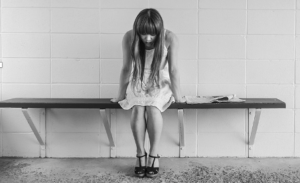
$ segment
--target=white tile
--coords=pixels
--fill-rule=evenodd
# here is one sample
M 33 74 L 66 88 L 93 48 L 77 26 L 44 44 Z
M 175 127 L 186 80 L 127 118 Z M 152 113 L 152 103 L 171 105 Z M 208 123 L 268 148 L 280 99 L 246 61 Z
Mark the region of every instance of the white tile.
M 295 157 L 300 157 L 300 133 L 295 133 Z
M 178 133 L 168 132 L 164 132 L 166 133 L 162 133 L 159 149 L 159 155 L 162 157 L 179 157 L 179 135 Z M 185 133 L 185 156 L 190 157 L 196 157 L 197 155 L 197 134 L 193 133 Z
M 115 131 L 119 134 L 120 133 L 132 133 L 131 127 L 130 123 L 131 125 L 131 116 L 132 110 L 128 110 L 118 109 L 116 113 L 117 113 L 116 118 L 117 126 L 117 130 Z
M 197 157 L 197 134 L 191 133 L 193 134 L 187 133 L 185 135 L 185 156 L 188 157 Z
M 199 60 L 198 67 L 198 75 L 199 73 L 198 83 L 213 84 L 217 83 L 224 84 L 236 84 L 245 83 L 245 61 L 241 60 L 233 60 L 235 61 L 227 60 Z
M 246 157 L 245 146 L 246 146 L 245 139 L 245 134 L 241 132 L 239 133 L 199 133 L 198 136 L 198 156 L 201 157 L 229 157 L 227 156 L 234 157 Z
M 179 133 L 179 127 L 178 114 L 178 110 L 176 109 L 169 109 L 162 113 L 163 119 L 163 133 L 167 132 L 172 133 Z M 189 133 L 192 134 L 192 133 L 196 134 L 197 132 L 197 110 L 193 109 L 184 109 L 184 122 L 185 128 L 184 126 L 185 133 Z
M 202 34 L 245 34 L 246 32 L 246 10 L 208 10 L 203 9 L 199 10 L 199 33 Z
M 106 133 L 100 133 L 99 144 L 99 157 L 103 157 L 108 158 L 110 157 L 110 146 L 108 138 Z
M 198 57 L 198 36 L 194 35 L 177 35 L 179 42 L 179 46 L 178 55 L 179 59 L 197 59 Z
M 294 133 L 257 133 L 256 138 L 254 144 L 254 157 L 290 157 L 294 156 Z
M 110 9 L 117 8 L 138 8 L 143 9 L 148 7 L 148 1 L 146 0 L 125 0 L 127 1 L 121 0 L 101 0 L 101 8 L 112 8 Z
M 4 156 L 3 155 L 3 150 L 2 146 L 3 142 L 2 144 L 3 141 L 2 138 L 3 140 L 2 136 L 2 132 L 0 132 L 0 157 Z
M 106 35 L 101 35 L 100 42 L 100 57 L 103 58 L 122 58 L 122 40 L 124 35 L 122 34 L 104 34 Z
M 2 109 L 2 120 L 1 118 L 2 124 L 2 128 L 3 132 L 23 133 L 32 133 L 32 130 L 29 125 L 26 119 L 23 114 L 21 109 L 17 108 L 18 109 Z M 41 123 L 40 109 L 29 109 L 28 111 L 31 118 L 37 130 L 40 131 L 40 121 Z
M 188 0 L 184 1 L 180 0 L 153 0 L 149 1 L 149 7 L 152 8 L 160 8 L 177 9 L 196 9 L 197 7 L 197 0 Z
M 48 133 L 47 140 L 47 153 L 48 157 L 98 157 L 99 155 L 99 134 L 97 133 Z
M 166 132 L 162 133 L 159 145 L 159 150 L 158 154 L 162 157 L 179 157 L 179 135 L 178 133 L 170 132 Z
M 115 84 L 119 83 L 121 71 L 123 63 L 124 62 L 120 59 L 102 59 L 101 62 L 101 72 L 100 70 L 101 76 L 101 83 L 106 84 Z
M 136 155 L 136 147 L 133 135 L 132 133 L 119 133 L 118 132 L 116 141 L 117 151 L 117 157 L 135 157 Z
M 296 79 L 295 83 L 300 84 L 300 61 L 297 61 L 296 64 Z
M 52 35 L 51 52 L 51 56 L 53 57 L 68 58 L 99 58 L 99 35 L 95 34 L 54 34 Z
M 262 109 L 258 127 L 257 132 L 263 132 L 276 133 L 281 132 L 288 133 L 293 133 L 294 131 L 294 111 L 290 109 Z M 250 121 L 250 125 L 252 128 L 253 121 Z
M 295 108 L 300 108 L 300 85 L 296 85 L 295 88 Z
M 51 0 L 51 5 L 52 7 L 56 7 L 63 8 L 61 7 L 74 8 L 99 8 L 99 5 L 100 1 L 98 0 Z
M 281 83 L 292 84 L 294 83 L 294 60 L 288 60 L 272 61 L 268 61 L 264 60 L 258 61 L 248 60 L 250 61 L 247 61 L 246 73 L 246 77 L 247 83 L 260 83 L 277 84 Z
M 50 7 L 51 1 L 52 0 L 2 0 L 1 4 L 3 8 L 4 7 Z
M 288 0 L 290 1 L 282 0 L 276 0 L 278 1 L 270 0 L 247 0 L 248 4 L 247 8 L 250 9 L 295 9 L 295 0 Z
M 0 59 L 2 56 L 2 35 L 0 33 Z M 1 29 L 1 20 L 0 22 L 0 31 Z M 1 9 L 0 12 L 1 14 Z
M 99 98 L 99 85 L 88 85 L 90 84 L 83 85 L 77 84 L 79 85 L 65 84 L 67 85 L 59 84 L 54 84 L 56 85 L 52 85 L 52 90 L 51 97 L 54 98 Z
M 3 152 L 3 156 L 20 157 L 39 157 L 39 152 L 40 146 L 34 134 L 32 133 L 3 133 L 2 135 L 3 145 L 2 143 Z
M 248 36 L 247 37 L 247 58 L 250 59 L 294 59 L 295 56 L 294 51 L 294 36 L 292 35 L 250 35 Z
M 246 4 L 247 0 L 199 0 L 199 8 L 205 8 L 222 9 L 246 9 Z
M 178 115 L 178 113 L 176 109 L 171 109 L 167 110 L 162 113 L 163 119 L 163 132 L 161 133 L 179 133 Z M 185 118 L 185 115 L 184 116 Z
M 52 9 L 51 12 L 51 26 L 52 24 L 51 31 L 54 32 L 58 32 L 77 33 L 97 33 L 99 32 L 99 28 L 100 18 L 98 9 L 69 9 L 65 8 L 63 9 L 59 8 L 61 9 Z
M 248 10 L 248 34 L 294 34 L 295 29 L 294 25 L 295 19 L 294 11 L 286 10 Z
M 82 83 L 99 83 L 100 81 L 100 61 L 97 59 L 52 59 L 51 67 L 52 77 L 52 83 L 77 83 L 75 84 Z
M 296 10 L 296 26 L 295 24 L 296 28 L 296 34 L 300 34 L 300 29 L 299 31 L 300 27 L 300 11 L 298 10 Z M 298 3 L 299 8 L 297 9 L 300 9 L 300 0 Z
M 197 94 L 197 85 L 195 84 L 181 84 L 181 91 L 183 96 L 196 96 Z
M 203 35 L 199 36 L 199 58 L 213 58 L 232 59 L 244 59 L 245 57 L 245 40 L 244 36 L 219 35 Z
M 47 112 L 47 119 L 46 117 L 47 125 L 47 132 L 63 132 L 61 133 L 68 132 L 76 132 L 81 133 L 79 132 L 87 133 L 89 132 L 100 133 L 101 125 L 102 121 L 100 115 L 99 110 L 95 109 L 48 109 Z
M 198 30 L 198 26 L 197 21 L 198 14 L 197 10 L 192 10 L 170 9 L 171 10 L 165 9 L 161 9 L 157 11 L 159 11 L 163 19 L 165 28 L 170 30 L 176 34 L 197 34 Z
M 245 85 L 227 84 L 199 84 L 198 86 L 198 90 L 197 95 L 202 96 L 206 96 L 223 95 L 232 94 L 236 94 L 237 97 L 241 98 L 245 98 L 246 96 L 246 87 Z
M 118 93 L 119 85 L 117 84 L 101 84 L 100 87 L 100 98 L 113 98 L 117 97 Z
M 300 109 L 295 109 L 295 132 L 300 133 Z
M 248 85 L 247 88 L 247 98 L 276 98 L 286 103 L 286 108 L 291 109 L 289 108 L 294 108 L 294 89 L 293 85 Z
M 6 84 L 2 84 L 2 100 L 5 100 L 13 98 L 50 98 L 50 94 L 51 88 L 49 84 Z
M 300 36 L 298 36 L 300 35 L 296 36 L 296 41 L 295 39 L 296 45 L 296 59 L 300 59 Z
M 25 59 L 7 58 L 3 58 L 3 65 L 5 65 L 5 69 L 1 70 L 3 75 L 2 82 L 7 83 L 50 83 L 50 59 Z
M 197 84 L 197 69 L 198 65 L 197 60 L 184 60 L 180 59 L 178 64 L 180 75 L 180 83 L 183 84 Z
M 46 8 L 41 9 L 33 8 L 29 9 L 11 8 L 3 8 L 2 11 L 1 21 L 2 27 L 2 32 L 49 32 L 50 30 L 50 9 L 44 9 Z
M 130 30 L 131 30 L 136 17 L 140 11 L 139 9 L 103 9 L 101 12 L 101 33 L 125 33 Z
M 2 34 L 2 49 L 3 57 L 50 57 L 50 35 L 48 34 L 33 34 L 20 33 L 16 34 Z
M 197 116 L 198 122 L 198 131 L 199 133 L 208 132 L 216 132 L 220 133 L 224 132 L 229 133 L 242 133 L 245 129 L 245 110 L 243 109 L 199 109 L 198 112 Z
M 297 9 L 300 9 L 300 0 L 297 0 Z

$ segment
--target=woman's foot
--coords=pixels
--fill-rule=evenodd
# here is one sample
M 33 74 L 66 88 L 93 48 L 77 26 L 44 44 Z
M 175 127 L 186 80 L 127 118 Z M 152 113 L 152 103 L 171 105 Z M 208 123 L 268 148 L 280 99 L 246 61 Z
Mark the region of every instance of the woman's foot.
M 161 157 L 159 155 L 155 156 L 149 155 L 148 166 L 146 171 L 146 175 L 147 177 L 151 177 L 152 178 L 157 176 L 159 171 L 159 161 L 157 160 Z
M 143 155 L 138 156 L 140 155 L 135 156 L 137 157 L 137 159 L 135 169 L 135 175 L 139 177 L 144 177 L 146 172 L 146 167 L 147 157 L 147 153 L 146 153 Z

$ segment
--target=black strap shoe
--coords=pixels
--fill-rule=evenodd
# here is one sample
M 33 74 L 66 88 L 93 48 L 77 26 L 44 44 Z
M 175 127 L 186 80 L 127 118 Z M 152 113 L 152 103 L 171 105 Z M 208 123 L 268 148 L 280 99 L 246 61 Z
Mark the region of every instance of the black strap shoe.
M 160 158 L 160 157 L 159 155 L 155 156 L 148 155 L 150 156 L 148 157 L 154 158 L 152 164 L 152 166 L 151 167 L 147 167 L 146 171 L 146 175 L 147 177 L 151 177 L 152 178 L 157 176 L 159 171 L 159 167 L 154 167 L 154 163 L 156 158 Z
M 144 154 L 146 155 L 140 156 L 137 155 L 136 157 L 139 159 L 139 167 L 135 167 L 135 175 L 139 177 L 144 177 L 145 175 L 146 170 L 146 166 L 141 166 L 141 158 L 146 157 L 147 157 L 147 153 Z M 145 163 L 146 165 L 146 161 L 145 159 Z

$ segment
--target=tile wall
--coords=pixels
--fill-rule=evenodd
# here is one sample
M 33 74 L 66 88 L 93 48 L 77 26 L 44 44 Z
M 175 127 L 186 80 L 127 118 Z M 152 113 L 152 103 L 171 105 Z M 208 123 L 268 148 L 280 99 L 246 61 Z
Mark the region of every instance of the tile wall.
M 183 95 L 213 95 L 233 93 L 240 97 L 257 98 L 278 98 L 286 102 L 287 109 L 263 109 L 255 143 L 254 157 L 300 157 L 300 0 L 134 0 L 0 0 L 0 31 L 0 59 L 4 66 L 0 70 L 0 100 L 18 97 L 72 98 L 111 98 L 117 95 L 119 76 L 122 64 L 122 52 L 121 43 L 124 33 L 130 29 L 138 12 L 149 7 L 158 9 L 164 19 L 165 27 L 177 34 L 180 42 L 179 63 Z M 247 135 L 248 127 L 246 123 L 247 111 L 239 109 L 185 110 L 186 128 L 186 155 L 192 157 L 247 157 Z M 109 157 L 109 143 L 98 110 L 70 109 L 47 109 L 46 114 L 46 153 L 48 157 Z M 39 157 L 39 145 L 20 110 L 16 109 L 1 109 L 0 114 L 0 156 Z M 130 111 L 115 110 L 117 157 L 135 157 L 135 146 L 130 127 Z M 164 123 L 160 154 L 165 157 L 179 157 L 179 135 L 177 117 L 177 111 L 170 109 L 163 113 Z M 39 110 L 29 110 L 38 129 L 39 127 Z

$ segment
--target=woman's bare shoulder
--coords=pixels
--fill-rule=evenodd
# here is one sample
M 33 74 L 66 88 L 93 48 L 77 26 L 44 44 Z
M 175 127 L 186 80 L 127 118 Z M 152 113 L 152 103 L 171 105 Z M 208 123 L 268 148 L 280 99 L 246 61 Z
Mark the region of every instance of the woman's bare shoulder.
M 123 37 L 123 42 L 124 40 L 127 44 L 131 44 L 133 40 L 133 30 L 130 30 L 126 32 Z
M 166 43 L 167 48 L 172 45 L 177 44 L 178 44 L 178 39 L 176 34 L 169 30 L 166 30 L 165 41 L 165 45 Z

